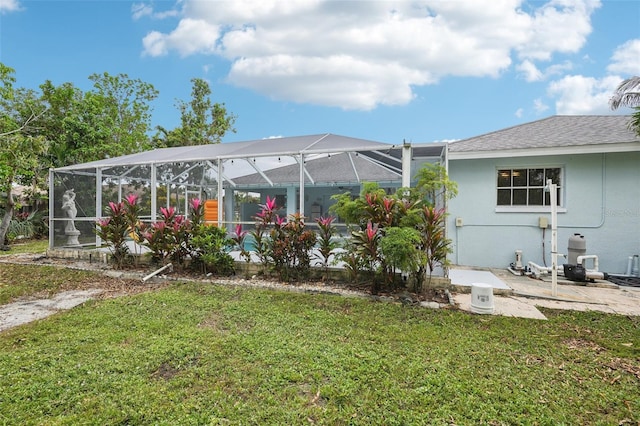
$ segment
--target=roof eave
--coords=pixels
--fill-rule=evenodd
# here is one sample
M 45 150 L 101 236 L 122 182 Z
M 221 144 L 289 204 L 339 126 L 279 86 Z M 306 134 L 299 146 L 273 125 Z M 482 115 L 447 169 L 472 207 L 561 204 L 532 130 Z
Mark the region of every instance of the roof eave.
M 448 160 L 478 159 L 495 158 L 518 157 L 548 156 L 555 155 L 567 155 L 622 152 L 633 152 L 640 151 L 640 141 L 631 142 L 612 144 L 601 144 L 544 148 L 531 148 L 504 150 L 462 151 L 448 151 Z

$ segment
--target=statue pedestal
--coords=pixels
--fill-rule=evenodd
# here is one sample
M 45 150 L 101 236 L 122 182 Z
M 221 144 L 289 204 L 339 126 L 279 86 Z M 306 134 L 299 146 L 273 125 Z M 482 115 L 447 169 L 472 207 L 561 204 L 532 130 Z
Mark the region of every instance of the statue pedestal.
M 80 246 L 80 244 L 78 238 L 81 233 L 77 230 L 73 230 L 75 231 L 65 231 L 65 235 L 67 236 L 67 242 L 66 246 Z

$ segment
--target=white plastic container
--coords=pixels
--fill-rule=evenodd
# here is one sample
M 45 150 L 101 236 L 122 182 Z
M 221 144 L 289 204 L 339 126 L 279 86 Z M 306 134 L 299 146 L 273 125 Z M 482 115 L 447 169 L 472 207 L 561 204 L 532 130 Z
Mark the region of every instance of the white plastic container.
M 493 288 L 490 284 L 482 283 L 472 283 L 471 300 L 471 311 L 480 314 L 494 314 L 494 307 Z

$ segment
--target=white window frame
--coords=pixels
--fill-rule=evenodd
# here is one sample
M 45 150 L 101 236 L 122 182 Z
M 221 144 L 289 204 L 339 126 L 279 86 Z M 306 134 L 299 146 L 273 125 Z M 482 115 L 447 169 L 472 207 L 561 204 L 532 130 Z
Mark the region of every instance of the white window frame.
M 514 187 L 513 184 L 509 187 L 498 187 L 498 173 L 502 170 L 508 170 L 513 173 L 514 170 L 519 170 L 526 169 L 527 171 L 534 169 L 559 169 L 560 173 L 560 185 L 558 185 L 559 192 L 558 199 L 558 204 L 557 213 L 566 213 L 565 198 L 565 167 L 561 165 L 511 165 L 496 167 L 494 175 L 494 190 L 495 212 L 502 213 L 515 213 L 547 213 L 551 211 L 551 205 L 498 205 L 498 190 L 509 188 L 512 190 L 515 188 L 522 189 L 530 189 L 528 181 L 526 186 L 520 187 Z

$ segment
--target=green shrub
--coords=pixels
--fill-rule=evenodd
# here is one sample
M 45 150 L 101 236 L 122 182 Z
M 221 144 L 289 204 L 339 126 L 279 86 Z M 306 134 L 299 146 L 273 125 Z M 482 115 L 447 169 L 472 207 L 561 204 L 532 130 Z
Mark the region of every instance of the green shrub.
M 380 240 L 379 244 L 382 255 L 386 260 L 386 263 L 391 267 L 395 278 L 395 272 L 401 271 L 406 273 L 413 276 L 426 261 L 426 253 L 420 248 L 421 238 L 420 233 L 414 229 L 406 227 L 390 227 L 385 230 L 385 234 Z M 414 290 L 420 291 L 420 282 L 414 280 Z
M 227 237 L 227 233 L 225 228 L 221 228 L 211 225 L 200 225 L 193 230 L 193 234 L 190 241 L 191 247 L 191 254 L 192 264 L 194 268 L 202 268 L 204 273 L 211 273 L 215 275 L 226 276 L 234 274 L 234 259 L 228 254 L 228 250 L 233 246 L 233 241 Z
M 448 179 L 445 168 L 438 164 L 427 164 L 416 173 L 417 185 L 413 188 L 399 188 L 395 194 L 389 195 L 375 183 L 365 183 L 359 197 L 353 199 L 351 193 L 338 194 L 331 198 L 336 201 L 329 211 L 338 215 L 351 229 L 351 237 L 348 246 L 357 257 L 347 253 L 339 256 L 353 277 L 367 273 L 372 279 L 372 289 L 375 293 L 382 283 L 395 286 L 395 271 L 399 269 L 410 274 L 416 290 L 420 290 L 428 269 L 430 278 L 436 266 L 448 266 L 447 256 L 451 251 L 451 241 L 445 236 L 445 224 L 446 210 L 434 207 L 457 195 L 457 184 Z M 357 272 L 354 268 L 361 268 Z

